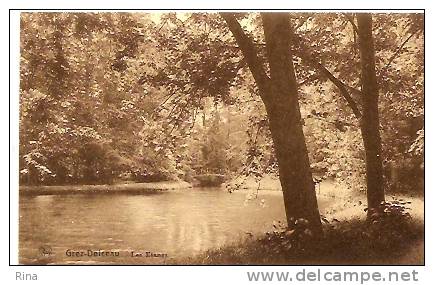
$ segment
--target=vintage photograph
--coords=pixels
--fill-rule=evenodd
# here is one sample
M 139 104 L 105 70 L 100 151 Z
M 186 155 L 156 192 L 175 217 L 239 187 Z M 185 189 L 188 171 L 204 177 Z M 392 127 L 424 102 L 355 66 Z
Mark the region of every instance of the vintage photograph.
M 20 13 L 19 160 L 19 219 L 18 262 L 25 265 L 386 265 L 425 265 L 424 216 L 424 71 L 424 12 L 392 11 L 369 12 L 365 11 L 205 11 L 29 11 Z

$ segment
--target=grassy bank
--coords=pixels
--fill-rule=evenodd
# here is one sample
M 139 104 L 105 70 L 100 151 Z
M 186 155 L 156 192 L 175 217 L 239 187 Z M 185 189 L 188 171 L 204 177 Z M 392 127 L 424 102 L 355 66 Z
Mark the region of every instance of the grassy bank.
M 397 264 L 414 265 L 420 265 L 424 263 L 423 224 L 413 224 L 406 229 L 407 232 L 405 236 L 389 239 L 397 233 L 386 234 L 382 237 L 370 237 L 371 231 L 367 229 L 365 223 L 359 220 L 352 220 L 335 226 L 335 228 L 329 227 L 325 228 L 325 235 L 322 240 L 313 242 L 306 241 L 302 247 L 291 248 L 288 243 L 283 242 L 272 237 L 270 241 L 268 236 L 248 239 L 242 243 L 208 251 L 195 257 L 174 260 L 172 264 L 187 264 L 230 265 L 234 264 L 245 265 L 284 265 L 288 264 L 301 265 L 317 264 L 362 265 L 384 264 L 393 265 Z
M 324 230 L 324 235 L 322 239 L 313 241 L 309 235 L 305 235 L 303 228 L 299 229 L 295 226 L 290 230 L 282 225 L 275 226 L 271 232 L 256 236 L 251 236 L 242 241 L 216 249 L 210 250 L 194 257 L 172 260 L 172 264 L 283 264 L 420 264 L 424 263 L 424 198 L 419 196 L 399 195 L 387 195 L 387 201 L 394 201 L 389 208 L 393 210 L 398 209 L 403 211 L 372 224 L 366 222 L 366 197 L 361 193 L 354 193 L 341 188 L 329 181 L 324 181 L 317 190 L 318 196 L 331 201 L 330 206 L 322 213 Z M 276 180 L 267 178 L 268 181 L 262 181 L 261 185 L 253 181 L 247 181 L 246 186 L 238 188 L 242 191 L 281 190 Z
M 383 225 L 379 226 L 368 225 L 363 219 L 353 219 L 342 221 L 334 221 L 324 225 L 324 238 L 314 241 L 310 235 L 294 229 L 290 231 L 277 229 L 272 232 L 259 236 L 247 238 L 242 242 L 207 251 L 199 255 L 192 257 L 174 260 L 170 263 L 177 264 L 234 265 L 283 265 L 287 264 L 300 265 L 318 264 L 355 265 L 373 265 L 377 264 L 396 265 L 402 264 L 409 265 L 422 265 L 424 261 L 424 225 L 418 219 L 411 219 L 397 226 Z M 293 236 L 288 236 L 288 232 Z
M 70 194 L 103 193 L 123 193 L 136 194 L 149 193 L 179 189 L 192 188 L 191 184 L 183 181 L 165 181 L 161 182 L 139 183 L 130 183 L 107 185 L 85 185 L 39 186 L 19 186 L 20 194 L 27 195 L 43 195 L 66 194 Z

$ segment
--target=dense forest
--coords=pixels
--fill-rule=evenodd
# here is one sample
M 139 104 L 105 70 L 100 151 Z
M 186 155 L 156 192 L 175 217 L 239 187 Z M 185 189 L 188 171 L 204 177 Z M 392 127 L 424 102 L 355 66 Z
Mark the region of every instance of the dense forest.
M 107 184 L 180 180 L 192 182 L 198 175 L 212 173 L 223 175 L 227 182 L 240 177 L 253 177 L 258 181 L 268 174 L 279 178 L 283 192 L 288 226 L 301 218 L 309 220 L 309 230 L 321 236 L 321 219 L 316 201 L 315 184 L 328 178 L 347 189 L 367 196 L 368 217 L 385 205 L 385 193 L 423 193 L 424 183 L 424 14 L 398 14 L 304 13 L 22 13 L 21 18 L 20 109 L 20 183 L 31 185 Z M 241 186 L 236 184 L 229 187 L 231 191 Z
M 21 22 L 21 62 L 20 171 L 22 184 L 108 183 L 120 179 L 129 179 L 147 181 L 180 178 L 188 179 L 191 174 L 204 169 L 232 174 L 246 170 L 251 174 L 276 170 L 266 112 L 258 94 L 260 90 L 248 69 L 249 59 L 242 54 L 242 45 L 235 42 L 223 18 L 217 14 L 199 14 L 59 13 L 23 14 Z M 363 103 L 361 92 L 361 62 L 358 43 L 360 37 L 354 16 L 349 14 L 292 14 L 291 19 L 293 26 L 292 57 L 297 80 L 302 123 L 313 171 L 333 177 L 353 187 L 364 188 L 364 154 L 359 120 Z M 373 17 L 373 38 L 376 50 L 376 65 L 379 96 L 378 103 L 383 153 L 382 158 L 388 182 L 395 182 L 400 188 L 421 174 L 423 149 L 423 19 L 420 15 L 378 14 Z M 240 14 L 235 17 L 244 26 L 259 60 L 264 57 L 266 40 L 262 34 L 260 16 L 255 14 Z

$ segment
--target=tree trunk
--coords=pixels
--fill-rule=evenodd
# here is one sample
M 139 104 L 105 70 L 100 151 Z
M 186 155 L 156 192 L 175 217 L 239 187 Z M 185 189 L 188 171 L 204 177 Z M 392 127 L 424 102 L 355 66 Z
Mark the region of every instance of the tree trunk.
M 309 227 L 315 236 L 321 236 L 322 228 L 310 166 L 307 149 L 303 132 L 298 99 L 297 87 L 290 46 L 290 22 L 289 15 L 285 13 L 262 13 L 262 19 L 266 44 L 267 56 L 270 72 L 270 78 L 266 74 L 263 63 L 251 39 L 246 35 L 236 19 L 232 14 L 221 13 L 222 17 L 225 19 L 241 50 L 258 87 L 261 98 L 266 108 L 276 156 L 279 167 L 279 176 L 283 192 L 286 215 L 288 224 L 291 223 L 291 218 L 303 218 L 309 220 Z
M 276 155 L 279 167 L 279 176 L 282 187 L 287 218 L 305 218 L 310 222 L 312 230 L 317 233 L 321 233 L 321 225 L 316 196 L 303 129 L 298 99 L 297 85 L 290 47 L 290 22 L 287 14 L 279 13 L 263 13 L 262 18 L 266 45 L 266 49 L 270 71 L 270 83 L 268 91 L 264 98 Z
M 375 52 L 372 34 L 372 15 L 363 13 L 357 15 L 358 30 L 359 36 L 359 45 L 361 60 L 361 68 L 362 74 L 361 78 L 362 88 L 362 111 L 361 128 L 366 157 L 367 201 L 368 199 L 368 215 L 374 209 L 379 207 L 381 202 L 385 200 L 384 190 L 383 173 L 381 140 L 379 128 L 379 116 L 378 105 L 379 91 L 375 68 Z

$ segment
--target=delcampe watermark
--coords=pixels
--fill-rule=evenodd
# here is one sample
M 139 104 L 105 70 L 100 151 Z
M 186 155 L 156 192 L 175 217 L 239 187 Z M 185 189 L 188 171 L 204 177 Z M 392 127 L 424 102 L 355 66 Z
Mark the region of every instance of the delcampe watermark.
M 258 281 L 262 282 L 266 281 L 293 282 L 349 282 L 361 284 L 374 281 L 375 282 L 389 282 L 412 281 L 419 281 L 418 272 L 417 270 L 399 272 L 395 271 L 382 272 L 376 271 L 372 272 L 366 271 L 323 271 L 320 269 L 315 270 L 317 271 L 304 269 L 294 274 L 292 272 L 278 271 L 273 271 L 269 272 L 261 271 L 253 272 L 248 270 L 247 275 L 248 281 Z

